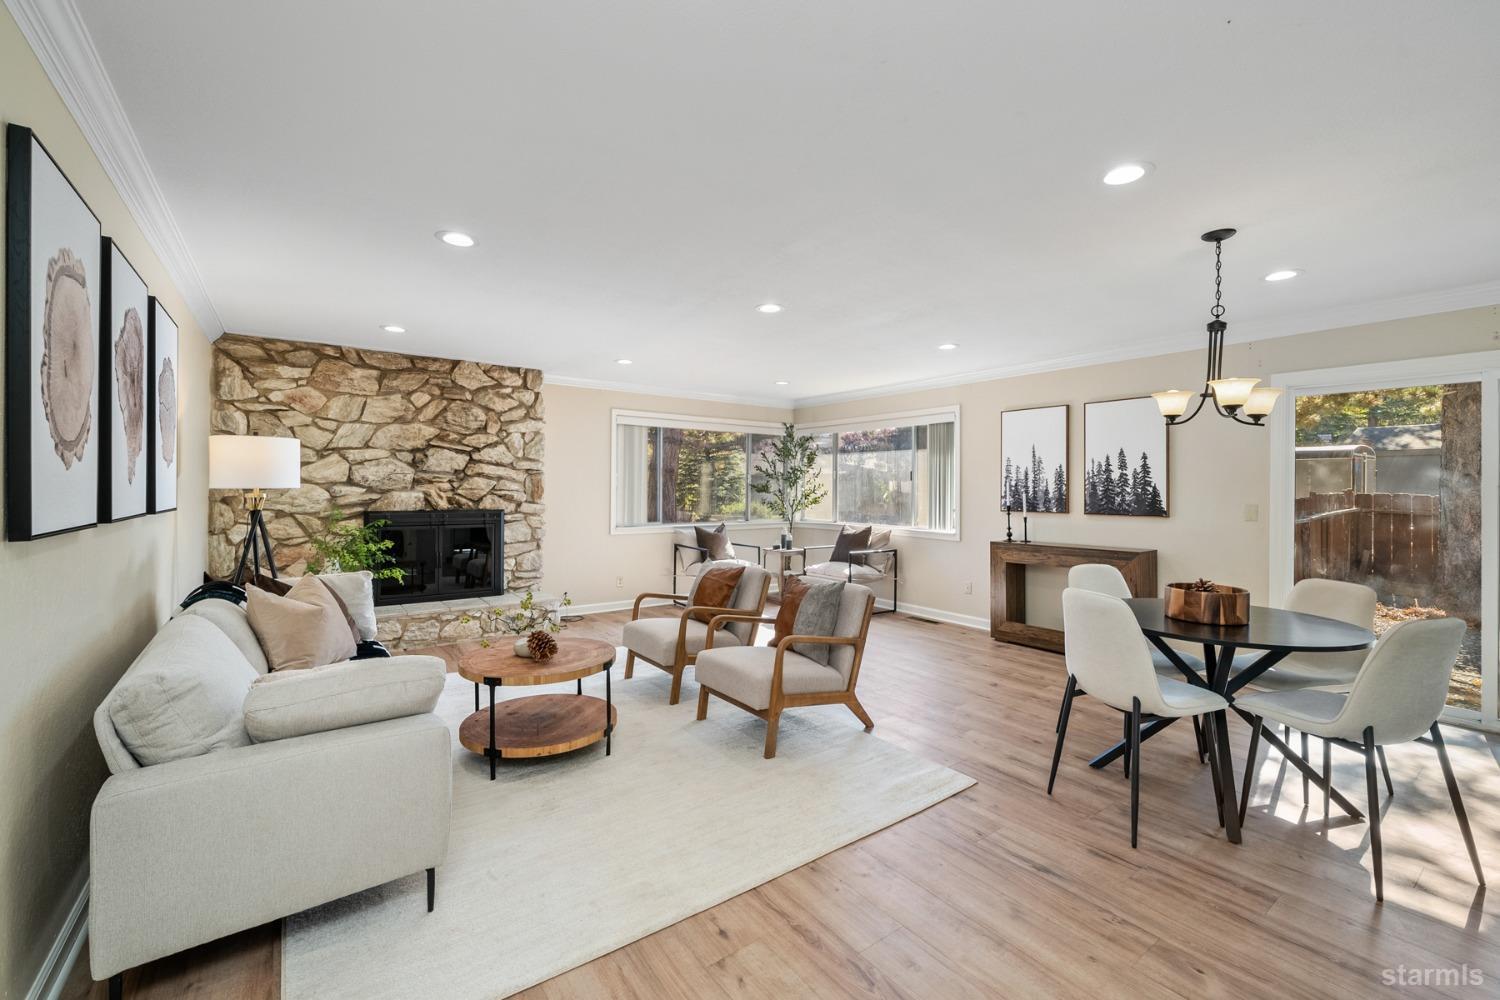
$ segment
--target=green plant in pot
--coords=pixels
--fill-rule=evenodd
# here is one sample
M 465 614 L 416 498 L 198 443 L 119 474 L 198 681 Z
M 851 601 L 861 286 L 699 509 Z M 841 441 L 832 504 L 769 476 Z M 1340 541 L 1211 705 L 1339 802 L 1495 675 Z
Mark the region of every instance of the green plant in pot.
M 389 522 L 380 519 L 362 523 L 353 521 L 342 511 L 335 509 L 325 515 L 323 529 L 309 540 L 315 554 L 307 560 L 307 569 L 314 574 L 369 570 L 375 579 L 392 579 L 399 583 L 404 581 L 405 572 L 397 566 L 389 551 L 395 546 L 393 540 L 381 538 L 381 531 Z
M 799 435 L 794 424 L 785 423 L 782 435 L 773 439 L 758 454 L 753 473 L 757 477 L 756 490 L 771 515 L 787 523 L 782 536 L 781 548 L 790 548 L 797 517 L 826 498 L 829 489 L 822 481 L 822 471 L 819 466 L 816 439 L 810 435 Z
M 490 609 L 483 614 L 497 631 L 516 636 L 512 652 L 519 656 L 545 661 L 558 650 L 554 637 L 566 627 L 561 615 L 562 610 L 573 603 L 565 592 L 555 607 L 538 605 L 532 590 L 528 589 L 515 607 Z M 480 645 L 486 648 L 490 646 L 489 639 L 482 639 Z M 473 619 L 466 616 L 462 620 L 467 622 Z

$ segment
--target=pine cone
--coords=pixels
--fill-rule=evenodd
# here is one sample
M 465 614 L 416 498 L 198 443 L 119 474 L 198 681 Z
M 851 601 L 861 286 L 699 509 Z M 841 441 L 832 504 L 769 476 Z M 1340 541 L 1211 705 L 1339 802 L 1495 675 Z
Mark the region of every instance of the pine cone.
M 527 646 L 533 658 L 539 662 L 548 659 L 558 651 L 558 644 L 555 638 L 546 632 L 538 630 L 531 633 L 527 641 Z
M 1217 591 L 1217 586 L 1213 582 L 1203 578 L 1199 578 L 1189 589 L 1198 592 L 1212 593 Z

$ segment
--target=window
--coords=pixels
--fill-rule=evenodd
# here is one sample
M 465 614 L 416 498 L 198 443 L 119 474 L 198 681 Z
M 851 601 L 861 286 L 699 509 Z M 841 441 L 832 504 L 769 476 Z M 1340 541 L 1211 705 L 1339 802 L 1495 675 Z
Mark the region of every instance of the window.
M 715 421 L 616 410 L 614 527 L 627 528 L 722 521 L 774 521 L 754 468 L 779 435 L 779 426 Z M 801 520 L 826 523 L 845 522 L 874 523 L 940 532 L 957 530 L 957 411 L 951 410 L 874 421 L 869 425 L 798 428 L 816 438 L 821 481 L 830 488 L 823 500 L 803 514 Z
M 872 523 L 951 533 L 957 526 L 957 484 L 956 410 L 899 419 L 881 419 L 868 426 L 840 427 L 818 432 L 820 457 L 832 475 L 830 498 L 808 513 L 807 520 Z
M 615 526 L 620 527 L 763 519 L 770 516 L 752 483 L 754 455 L 774 437 L 773 433 L 712 426 L 691 426 L 671 418 L 615 414 L 616 453 Z

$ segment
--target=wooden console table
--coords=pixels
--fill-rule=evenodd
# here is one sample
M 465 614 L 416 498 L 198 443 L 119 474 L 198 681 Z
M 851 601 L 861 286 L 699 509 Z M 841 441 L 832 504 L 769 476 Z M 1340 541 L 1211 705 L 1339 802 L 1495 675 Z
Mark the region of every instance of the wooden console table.
M 991 634 L 993 639 L 1061 653 L 1064 648 L 1063 631 L 1026 624 L 1025 572 L 1028 565 L 1065 568 L 1088 563 L 1102 563 L 1115 566 L 1120 570 L 1135 597 L 1157 597 L 1157 552 L 1153 549 L 1121 548 L 1057 543 L 992 541 L 990 547 L 991 587 Z

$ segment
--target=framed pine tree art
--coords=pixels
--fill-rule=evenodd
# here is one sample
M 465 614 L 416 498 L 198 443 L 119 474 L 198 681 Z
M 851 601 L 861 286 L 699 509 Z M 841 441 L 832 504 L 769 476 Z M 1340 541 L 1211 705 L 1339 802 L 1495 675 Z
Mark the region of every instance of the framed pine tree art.
M 1014 512 L 1041 513 L 1067 513 L 1070 509 L 1070 493 L 1068 453 L 1068 405 L 1059 405 L 1003 411 L 1001 416 L 1002 458 L 1002 504 Z
M 1085 514 L 1165 517 L 1169 515 L 1169 471 L 1167 427 L 1153 397 L 1140 397 L 1087 403 L 1084 408 L 1084 439 L 1085 459 L 1083 489 Z

